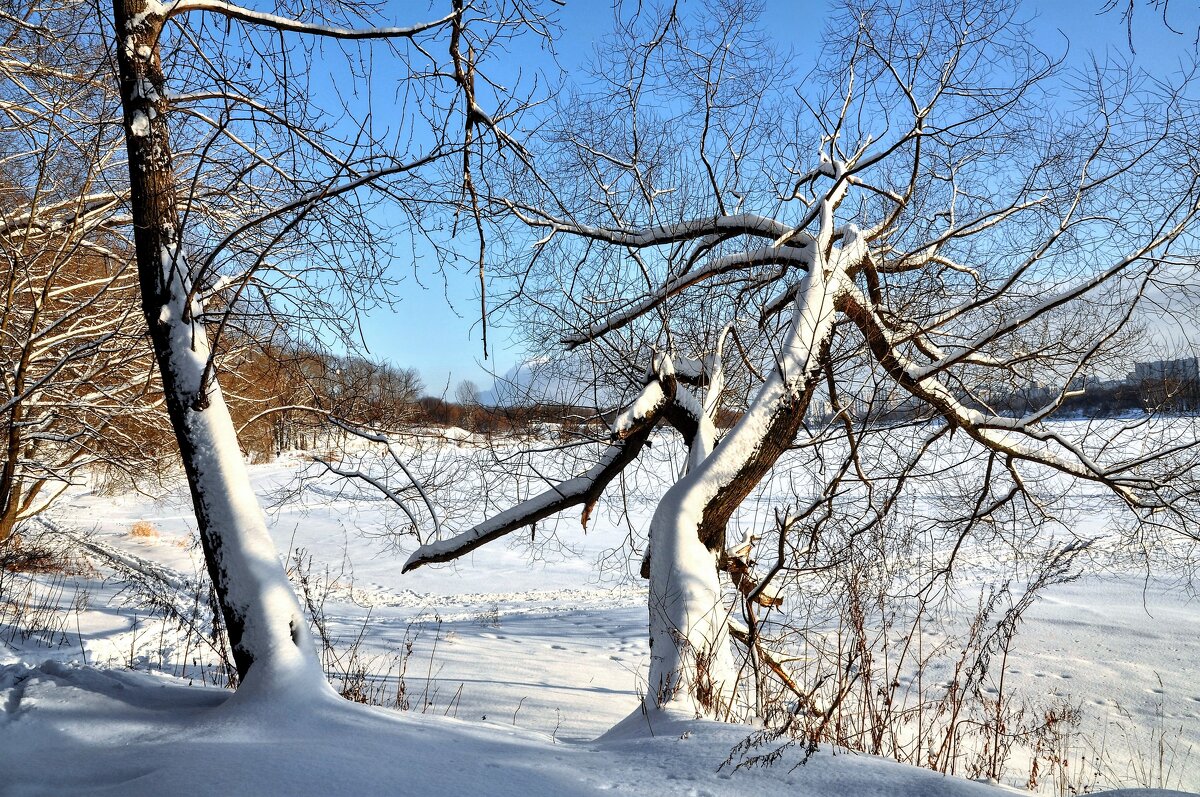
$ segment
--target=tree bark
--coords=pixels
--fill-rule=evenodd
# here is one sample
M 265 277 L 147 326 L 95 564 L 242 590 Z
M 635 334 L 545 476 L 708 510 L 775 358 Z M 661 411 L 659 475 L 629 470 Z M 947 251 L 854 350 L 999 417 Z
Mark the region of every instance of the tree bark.
M 302 683 L 306 685 L 325 684 L 304 617 L 281 564 L 250 483 L 232 422 L 216 379 L 206 367 L 211 354 L 206 331 L 199 318 L 204 308 L 191 296 L 192 280 L 184 248 L 167 123 L 168 103 L 158 41 L 163 22 L 162 6 L 154 0 L 113 0 L 120 85 L 129 162 L 136 257 L 143 308 L 161 374 L 167 409 L 179 446 L 193 502 L 208 571 L 215 586 L 239 676 L 261 684 Z
M 717 719 L 726 716 L 734 696 L 736 674 L 728 637 L 728 620 L 722 599 L 718 567 L 725 545 L 725 525 L 738 505 L 790 446 L 809 404 L 822 363 L 827 359 L 834 328 L 834 304 L 849 256 L 835 252 L 827 275 L 824 261 L 814 264 L 799 289 L 792 324 L 782 344 L 779 361 L 742 418 L 715 449 L 669 489 L 660 502 L 651 521 L 649 533 L 650 551 L 649 624 L 651 652 L 647 707 L 679 706 Z
M 14 534 L 20 515 L 22 484 L 17 472 L 17 466 L 20 459 L 22 441 L 20 432 L 23 415 L 20 402 L 10 409 L 4 463 L 0 468 L 0 544 L 8 541 Z M 13 382 L 12 395 L 18 395 L 23 389 L 22 382 L 18 379 Z M 22 353 L 22 364 L 27 358 L 27 353 Z
M 18 510 L 19 503 L 16 487 L 10 489 L 6 497 L 0 498 L 0 545 L 6 544 L 14 536 L 19 515 Z

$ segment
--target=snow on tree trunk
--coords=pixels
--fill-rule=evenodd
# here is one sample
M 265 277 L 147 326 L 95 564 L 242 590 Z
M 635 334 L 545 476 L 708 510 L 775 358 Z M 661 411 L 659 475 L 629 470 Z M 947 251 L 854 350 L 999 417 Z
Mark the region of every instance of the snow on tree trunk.
M 828 268 L 822 258 L 812 264 L 798 291 L 795 312 L 776 367 L 739 421 L 705 459 L 697 463 L 664 495 L 651 521 L 649 609 L 651 656 L 646 708 L 674 708 L 720 719 L 727 714 L 736 684 L 717 567 L 724 545 L 724 529 L 731 513 L 788 446 L 806 409 L 832 336 L 836 297 L 843 284 L 846 265 L 865 254 L 855 235 L 850 234 L 843 249 L 832 250 Z
M 143 307 L 161 373 L 167 406 L 186 471 L 208 570 L 217 592 L 239 675 L 246 684 L 268 689 L 287 683 L 309 689 L 328 689 L 308 633 L 306 621 L 281 564 L 250 483 L 230 415 L 209 364 L 211 353 L 205 329 L 199 319 L 204 307 L 193 294 L 193 280 L 181 241 L 181 226 L 166 118 L 167 105 L 157 43 L 165 9 L 155 0 L 114 0 L 118 60 L 130 171 L 136 254 Z
M 669 490 L 657 507 L 651 526 L 649 617 L 651 661 L 646 701 L 650 707 L 678 707 L 701 715 L 716 716 L 723 714 L 733 694 L 734 670 L 717 567 L 719 552 L 710 551 L 698 537 L 699 509 L 691 499 L 697 490 L 686 476 Z

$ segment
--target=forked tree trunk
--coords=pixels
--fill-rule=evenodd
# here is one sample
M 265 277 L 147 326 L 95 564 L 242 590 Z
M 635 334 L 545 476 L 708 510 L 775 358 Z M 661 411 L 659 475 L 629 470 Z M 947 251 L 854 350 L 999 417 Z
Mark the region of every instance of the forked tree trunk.
M 160 372 L 168 411 L 179 446 L 190 489 L 207 566 L 220 603 L 239 676 L 259 686 L 298 682 L 308 687 L 326 684 L 308 633 L 306 621 L 285 574 L 251 486 L 232 423 L 219 386 L 206 367 L 211 354 L 206 330 L 197 317 L 203 309 L 191 295 L 192 277 L 184 249 L 166 117 L 167 104 L 158 46 L 163 6 L 154 0 L 114 0 L 118 62 L 130 172 L 135 244 L 142 303 Z
M 833 332 L 834 300 L 843 278 L 845 263 L 858 254 L 835 251 L 829 269 L 823 261 L 812 265 L 799 290 L 792 322 L 781 349 L 777 367 L 765 381 L 744 415 L 715 448 L 665 493 L 650 524 L 649 620 L 651 656 L 646 708 L 671 707 L 718 719 L 727 717 L 734 696 L 736 673 L 728 637 L 728 619 L 721 593 L 717 564 L 725 545 L 725 528 L 734 511 L 789 447 L 807 411 L 822 364 L 827 357 Z

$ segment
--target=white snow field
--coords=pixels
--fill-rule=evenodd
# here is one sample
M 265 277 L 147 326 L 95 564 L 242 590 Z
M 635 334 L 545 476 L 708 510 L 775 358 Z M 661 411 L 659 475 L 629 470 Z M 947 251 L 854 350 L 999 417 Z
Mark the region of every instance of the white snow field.
M 302 499 L 277 493 L 305 466 L 302 456 L 250 468 L 263 503 L 279 503 L 268 519 L 276 543 L 321 610 L 326 633 L 342 652 L 326 666 L 377 704 L 404 706 L 407 710 L 363 706 L 329 695 L 284 694 L 268 701 L 249 688 L 237 693 L 213 685 L 215 656 L 205 644 L 148 608 L 149 595 L 199 619 L 207 616 L 188 589 L 203 573 L 185 486 L 161 496 L 96 494 L 80 488 L 64 499 L 50 519 L 58 535 L 75 534 L 101 553 L 90 570 L 70 575 L 6 575 L 0 593 L 11 609 L 0 621 L 0 795 L 591 795 L 990 795 L 1019 792 L 1029 777 L 1028 763 L 1017 762 L 1001 784 L 983 783 L 824 747 L 801 767 L 799 748 L 790 748 L 771 766 L 721 767 L 756 728 L 634 712 L 645 684 L 647 619 L 645 582 L 618 578 L 597 563 L 631 533 L 624 523 L 601 511 L 583 535 L 574 517 L 558 529 L 564 546 L 531 550 L 528 539 L 487 545 L 452 566 L 426 567 L 401 576 L 406 550 L 393 550 L 377 536 L 390 517 L 385 503 L 354 492 L 338 492 L 328 480 L 306 486 Z M 1115 569 L 1051 589 L 1028 613 L 1008 658 L 1008 688 L 1034 705 L 1062 696 L 1082 708 L 1080 726 L 1058 742 L 1072 778 L 1042 778 L 1040 792 L 1063 795 L 1085 789 L 1125 795 L 1200 792 L 1200 604 L 1169 574 Z M 23 632 L 13 624 L 11 604 L 31 596 L 57 603 L 61 611 L 27 614 Z M 644 524 L 653 506 L 632 503 L 633 525 Z M 153 574 L 130 587 L 129 573 Z

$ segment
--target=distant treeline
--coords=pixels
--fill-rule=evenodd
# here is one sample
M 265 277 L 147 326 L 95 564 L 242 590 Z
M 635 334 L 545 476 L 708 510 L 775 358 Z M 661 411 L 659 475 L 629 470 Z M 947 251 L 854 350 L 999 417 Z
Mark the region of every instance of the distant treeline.
M 470 398 L 470 391 L 459 391 L 458 400 L 422 395 L 425 389 L 416 371 L 356 356 L 336 355 L 291 347 L 274 348 L 255 345 L 224 353 L 223 381 L 244 451 L 256 459 L 268 459 L 285 450 L 335 445 L 345 437 L 328 423 L 328 412 L 351 423 L 397 432 L 416 427 L 458 427 L 481 436 L 537 434 L 550 431 L 566 440 L 578 436 L 603 437 L 611 413 L 601 415 L 593 408 L 554 403 L 498 407 L 486 406 Z M 1108 417 L 1137 412 L 1200 412 L 1200 384 L 1195 380 L 1146 380 L 1106 386 L 1093 385 L 1067 398 L 1052 417 Z M 977 407 L 1017 417 L 1044 407 L 1053 395 L 1046 389 L 991 396 Z M 868 405 L 853 414 L 869 422 L 925 419 L 932 416 L 930 408 L 903 405 Z M 731 427 L 741 414 L 734 410 L 721 410 L 716 420 L 719 428 Z
M 498 407 L 458 403 L 435 397 L 423 397 L 416 402 L 413 422 L 432 426 L 459 427 L 478 434 L 522 434 L 532 432 L 548 424 L 557 425 L 563 435 L 569 436 L 573 432 L 583 433 L 586 427 L 594 427 L 589 433 L 594 435 L 594 428 L 601 426 L 601 420 L 594 409 L 554 403 Z
M 329 413 L 346 422 L 385 431 L 402 432 L 418 427 L 457 427 L 479 435 L 533 434 L 552 424 L 556 433 L 568 438 L 576 434 L 603 435 L 602 421 L 594 409 L 555 403 L 508 407 L 485 406 L 472 397 L 475 391 L 458 390 L 460 401 L 424 395 L 424 384 L 415 370 L 356 356 L 335 355 L 293 346 L 275 348 L 257 345 L 224 353 L 223 382 L 243 450 L 254 459 L 268 459 L 285 450 L 303 450 L 339 444 L 346 436 L 328 422 Z
M 1050 418 L 1083 417 L 1100 418 L 1122 416 L 1134 412 L 1175 414 L 1200 412 L 1200 380 L 1163 379 L 1121 383 L 1103 386 L 1093 385 L 1066 397 Z M 973 409 L 992 412 L 1011 417 L 1019 417 L 1040 410 L 1054 399 L 1050 390 L 1033 390 L 988 396 L 986 401 L 964 402 Z M 901 405 L 868 407 L 857 415 L 872 421 L 922 420 L 932 418 L 935 414 L 929 406 Z
M 1055 415 L 1060 416 L 1112 417 L 1139 411 L 1150 413 L 1182 413 L 1200 411 L 1200 382 L 1193 380 L 1164 379 L 1127 382 L 1105 386 L 1091 385 L 1081 392 L 1067 397 Z M 996 408 L 1008 414 L 1023 414 L 1045 405 L 1049 395 L 1029 397 L 1016 395 Z

